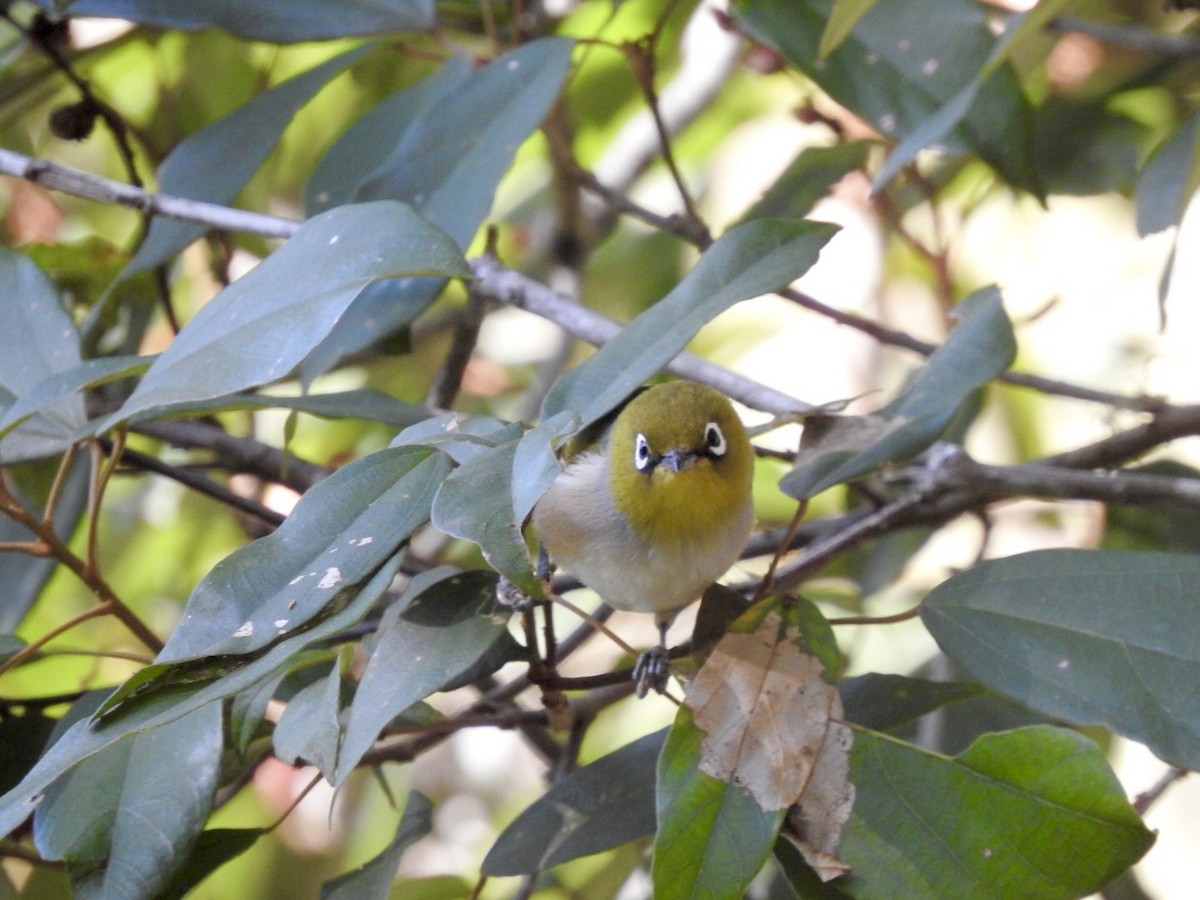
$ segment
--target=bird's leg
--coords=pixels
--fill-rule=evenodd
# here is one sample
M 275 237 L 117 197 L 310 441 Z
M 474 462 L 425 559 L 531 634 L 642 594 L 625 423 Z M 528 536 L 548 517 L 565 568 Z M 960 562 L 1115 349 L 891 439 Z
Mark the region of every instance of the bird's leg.
M 660 637 L 658 645 L 643 652 L 638 658 L 633 671 L 633 679 L 636 683 L 636 693 L 639 698 L 643 698 L 652 689 L 661 694 L 665 693 L 670 674 L 668 650 L 666 644 L 667 632 L 674 617 L 674 613 L 667 616 L 658 616 L 656 622 Z

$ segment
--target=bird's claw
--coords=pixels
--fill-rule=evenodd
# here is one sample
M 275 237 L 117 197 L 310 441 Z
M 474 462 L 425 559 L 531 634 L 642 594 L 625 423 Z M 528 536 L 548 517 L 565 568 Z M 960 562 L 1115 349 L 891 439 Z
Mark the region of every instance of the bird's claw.
M 534 603 L 533 599 L 517 585 L 502 575 L 496 585 L 495 593 L 497 602 L 502 606 L 520 612 L 532 608 Z
M 639 656 L 634 668 L 632 677 L 636 684 L 636 693 L 639 698 L 644 698 L 651 689 L 660 694 L 665 694 L 670 673 L 668 652 L 666 647 L 660 644 L 645 651 Z

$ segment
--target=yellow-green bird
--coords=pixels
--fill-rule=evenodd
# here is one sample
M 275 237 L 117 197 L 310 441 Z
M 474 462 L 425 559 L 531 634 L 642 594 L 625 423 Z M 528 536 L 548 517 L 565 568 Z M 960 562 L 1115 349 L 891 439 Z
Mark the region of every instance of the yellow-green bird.
M 619 412 L 611 426 L 593 442 L 581 448 L 569 446 L 566 466 L 536 506 L 533 516 L 539 538 L 552 559 L 584 583 L 615 609 L 655 613 L 662 638 L 659 647 L 638 661 L 639 694 L 649 685 L 661 690 L 666 678 L 665 632 L 678 610 L 695 600 L 738 559 L 753 525 L 752 495 L 753 451 L 745 428 L 728 399 L 712 388 L 686 380 L 655 385 L 634 396 Z

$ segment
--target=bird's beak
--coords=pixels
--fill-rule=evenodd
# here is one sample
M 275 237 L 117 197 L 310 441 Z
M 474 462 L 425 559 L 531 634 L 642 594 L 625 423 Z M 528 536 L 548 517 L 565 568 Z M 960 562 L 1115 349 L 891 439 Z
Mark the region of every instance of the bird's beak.
M 689 450 L 679 448 L 675 448 L 662 455 L 659 465 L 668 471 L 676 473 L 690 467 L 696 463 L 699 458 L 697 454 Z

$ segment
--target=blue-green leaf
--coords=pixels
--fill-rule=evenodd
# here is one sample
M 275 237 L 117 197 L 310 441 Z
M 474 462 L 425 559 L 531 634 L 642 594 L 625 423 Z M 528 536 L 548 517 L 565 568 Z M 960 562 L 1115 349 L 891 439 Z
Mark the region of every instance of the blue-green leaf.
M 332 78 L 365 54 L 367 48 L 360 47 L 336 57 L 261 94 L 223 118 L 190 135 L 170 152 L 157 171 L 158 190 L 166 194 L 228 205 L 276 146 L 283 131 L 299 110 Z M 120 276 L 126 278 L 167 262 L 208 230 L 206 225 L 160 218 L 153 221 L 144 239 Z
M 1200 593 L 1200 556 L 1177 554 L 1069 550 L 1046 550 L 985 562 L 942 582 L 921 605 L 922 620 L 943 649 L 982 683 L 1041 713 L 1081 724 L 1099 724 L 1144 743 L 1159 756 L 1188 768 L 1200 768 L 1200 620 L 1194 615 L 1195 599 Z
M 246 275 L 219 293 L 182 330 L 170 346 L 157 358 L 133 394 L 109 422 L 159 415 L 187 404 L 241 392 L 286 377 L 330 331 L 356 297 L 372 282 L 405 273 L 436 273 L 449 276 L 470 274 L 455 243 L 403 204 L 389 200 L 335 208 L 304 223 L 290 240 Z
M 156 28 L 190 30 L 214 27 L 248 39 L 279 43 L 325 40 L 333 38 L 429 29 L 435 22 L 433 0 L 341 0 L 333 6 L 325 0 L 206 0 L 202 4 L 189 0 L 74 0 L 65 4 L 67 14 L 74 16 L 92 16 L 125 19 Z M 50 0 L 38 0 L 44 6 L 63 6 Z

